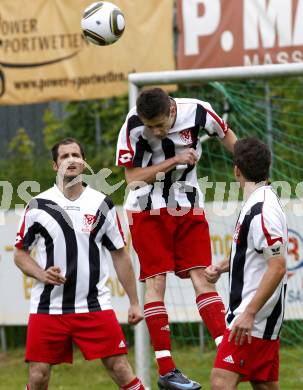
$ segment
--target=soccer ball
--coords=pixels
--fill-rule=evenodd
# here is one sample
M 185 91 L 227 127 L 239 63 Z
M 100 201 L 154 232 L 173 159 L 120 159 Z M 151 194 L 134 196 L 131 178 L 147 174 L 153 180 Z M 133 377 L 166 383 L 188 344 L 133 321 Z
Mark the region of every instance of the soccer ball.
M 103 46 L 112 44 L 118 40 L 123 34 L 125 27 L 125 21 L 124 16 L 120 9 L 115 5 L 109 2 L 98 1 L 92 4 L 85 9 L 81 22 L 81 26 L 83 33 L 87 40 L 97 45 Z

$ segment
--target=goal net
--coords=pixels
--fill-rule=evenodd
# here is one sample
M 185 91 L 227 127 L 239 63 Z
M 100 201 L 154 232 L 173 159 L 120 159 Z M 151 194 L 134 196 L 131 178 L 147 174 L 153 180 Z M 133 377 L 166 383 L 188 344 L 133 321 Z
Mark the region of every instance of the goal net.
M 302 290 L 303 276 L 303 209 L 302 205 L 303 191 L 303 140 L 302 136 L 303 114 L 303 66 L 299 64 L 254 67 L 180 71 L 171 72 L 132 74 L 129 78 L 130 85 L 129 92 L 130 106 L 134 105 L 140 89 L 147 86 L 166 85 L 171 96 L 196 98 L 209 102 L 217 113 L 225 118 L 239 138 L 254 135 L 266 142 L 272 151 L 273 159 L 271 171 L 271 182 L 281 197 L 287 213 L 289 230 L 288 267 L 288 287 L 287 291 L 285 321 L 281 337 L 284 364 L 287 366 L 287 356 L 296 356 L 299 348 L 303 343 L 303 294 Z M 213 263 L 219 262 L 228 256 L 235 222 L 241 205 L 241 192 L 233 177 L 232 159 L 217 140 L 201 134 L 201 138 L 203 154 L 198 167 L 198 178 L 206 200 L 206 215 L 209 223 L 212 243 Z M 201 338 L 201 320 L 195 304 L 194 292 L 189 281 L 180 280 L 174 276 L 169 275 L 169 281 L 166 296 L 166 303 L 171 324 L 172 339 L 182 347 L 203 344 L 207 350 L 216 348 L 204 328 L 204 342 Z M 217 285 L 227 308 L 228 304 L 228 276 L 224 275 Z M 143 339 L 139 337 L 141 344 Z

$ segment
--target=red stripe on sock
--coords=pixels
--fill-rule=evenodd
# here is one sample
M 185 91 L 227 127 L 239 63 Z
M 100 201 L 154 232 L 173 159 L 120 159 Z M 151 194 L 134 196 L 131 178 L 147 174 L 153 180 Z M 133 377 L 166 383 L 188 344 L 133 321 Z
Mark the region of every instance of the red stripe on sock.
M 197 297 L 196 301 L 200 315 L 202 319 L 209 331 L 213 339 L 215 339 L 219 336 L 223 335 L 226 328 L 225 317 L 225 308 L 223 303 L 217 292 L 211 292 L 207 293 L 201 294 Z
M 171 351 L 171 344 L 168 317 L 163 301 L 150 302 L 152 303 L 145 304 L 144 309 L 144 313 L 146 322 L 149 332 L 151 341 L 154 351 L 162 351 L 166 350 Z M 171 356 L 166 356 L 157 359 L 158 367 L 160 375 L 164 375 L 173 369 L 175 365 Z
M 121 387 L 122 390 L 143 390 L 145 389 L 142 383 L 139 378 L 136 377 L 135 379 L 128 384 L 124 386 Z

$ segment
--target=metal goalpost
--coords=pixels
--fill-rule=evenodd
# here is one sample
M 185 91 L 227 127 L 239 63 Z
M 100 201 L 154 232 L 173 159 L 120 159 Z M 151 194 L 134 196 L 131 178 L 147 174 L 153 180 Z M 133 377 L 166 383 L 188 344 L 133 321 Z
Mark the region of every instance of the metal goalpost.
M 299 76 L 303 76 L 303 63 L 295 63 L 291 64 L 258 65 L 254 66 L 239 67 L 217 68 L 152 72 L 134 73 L 128 75 L 128 85 L 129 107 L 131 108 L 136 104 L 136 100 L 141 87 L 154 85 L 177 84 L 183 84 L 192 82 L 213 81 L 225 81 L 238 80 L 259 79 L 268 80 L 274 78 L 283 78 Z M 147 389 L 151 389 L 150 368 L 150 344 L 146 326 L 143 321 L 135 327 L 135 352 L 136 372 L 143 382 Z M 144 285 L 138 281 L 138 292 L 141 305 L 144 300 Z M 268 112 L 268 142 L 270 145 L 270 112 Z M 200 141 L 205 141 L 207 136 Z

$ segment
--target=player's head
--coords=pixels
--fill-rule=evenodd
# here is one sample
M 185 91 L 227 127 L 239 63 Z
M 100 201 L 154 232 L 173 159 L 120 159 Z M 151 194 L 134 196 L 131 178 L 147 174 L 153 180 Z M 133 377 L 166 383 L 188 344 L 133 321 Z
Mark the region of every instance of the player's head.
M 160 88 L 151 88 L 153 89 L 144 90 L 139 96 L 137 100 L 137 111 L 138 115 L 145 126 L 149 128 L 155 136 L 159 138 L 163 138 L 167 135 L 168 131 L 173 125 L 176 115 L 176 105 L 174 101 L 169 97 L 167 93 Z
M 237 179 L 242 175 L 245 181 L 256 183 L 268 180 L 271 161 L 271 153 L 267 145 L 257 138 L 255 137 L 247 137 L 249 138 L 244 138 L 237 141 L 234 146 L 234 172 Z
M 53 169 L 66 179 L 71 180 L 73 179 L 82 173 L 84 169 L 84 165 L 85 155 L 83 147 L 76 139 L 71 138 L 67 138 L 55 144 L 51 149 L 53 161 Z

